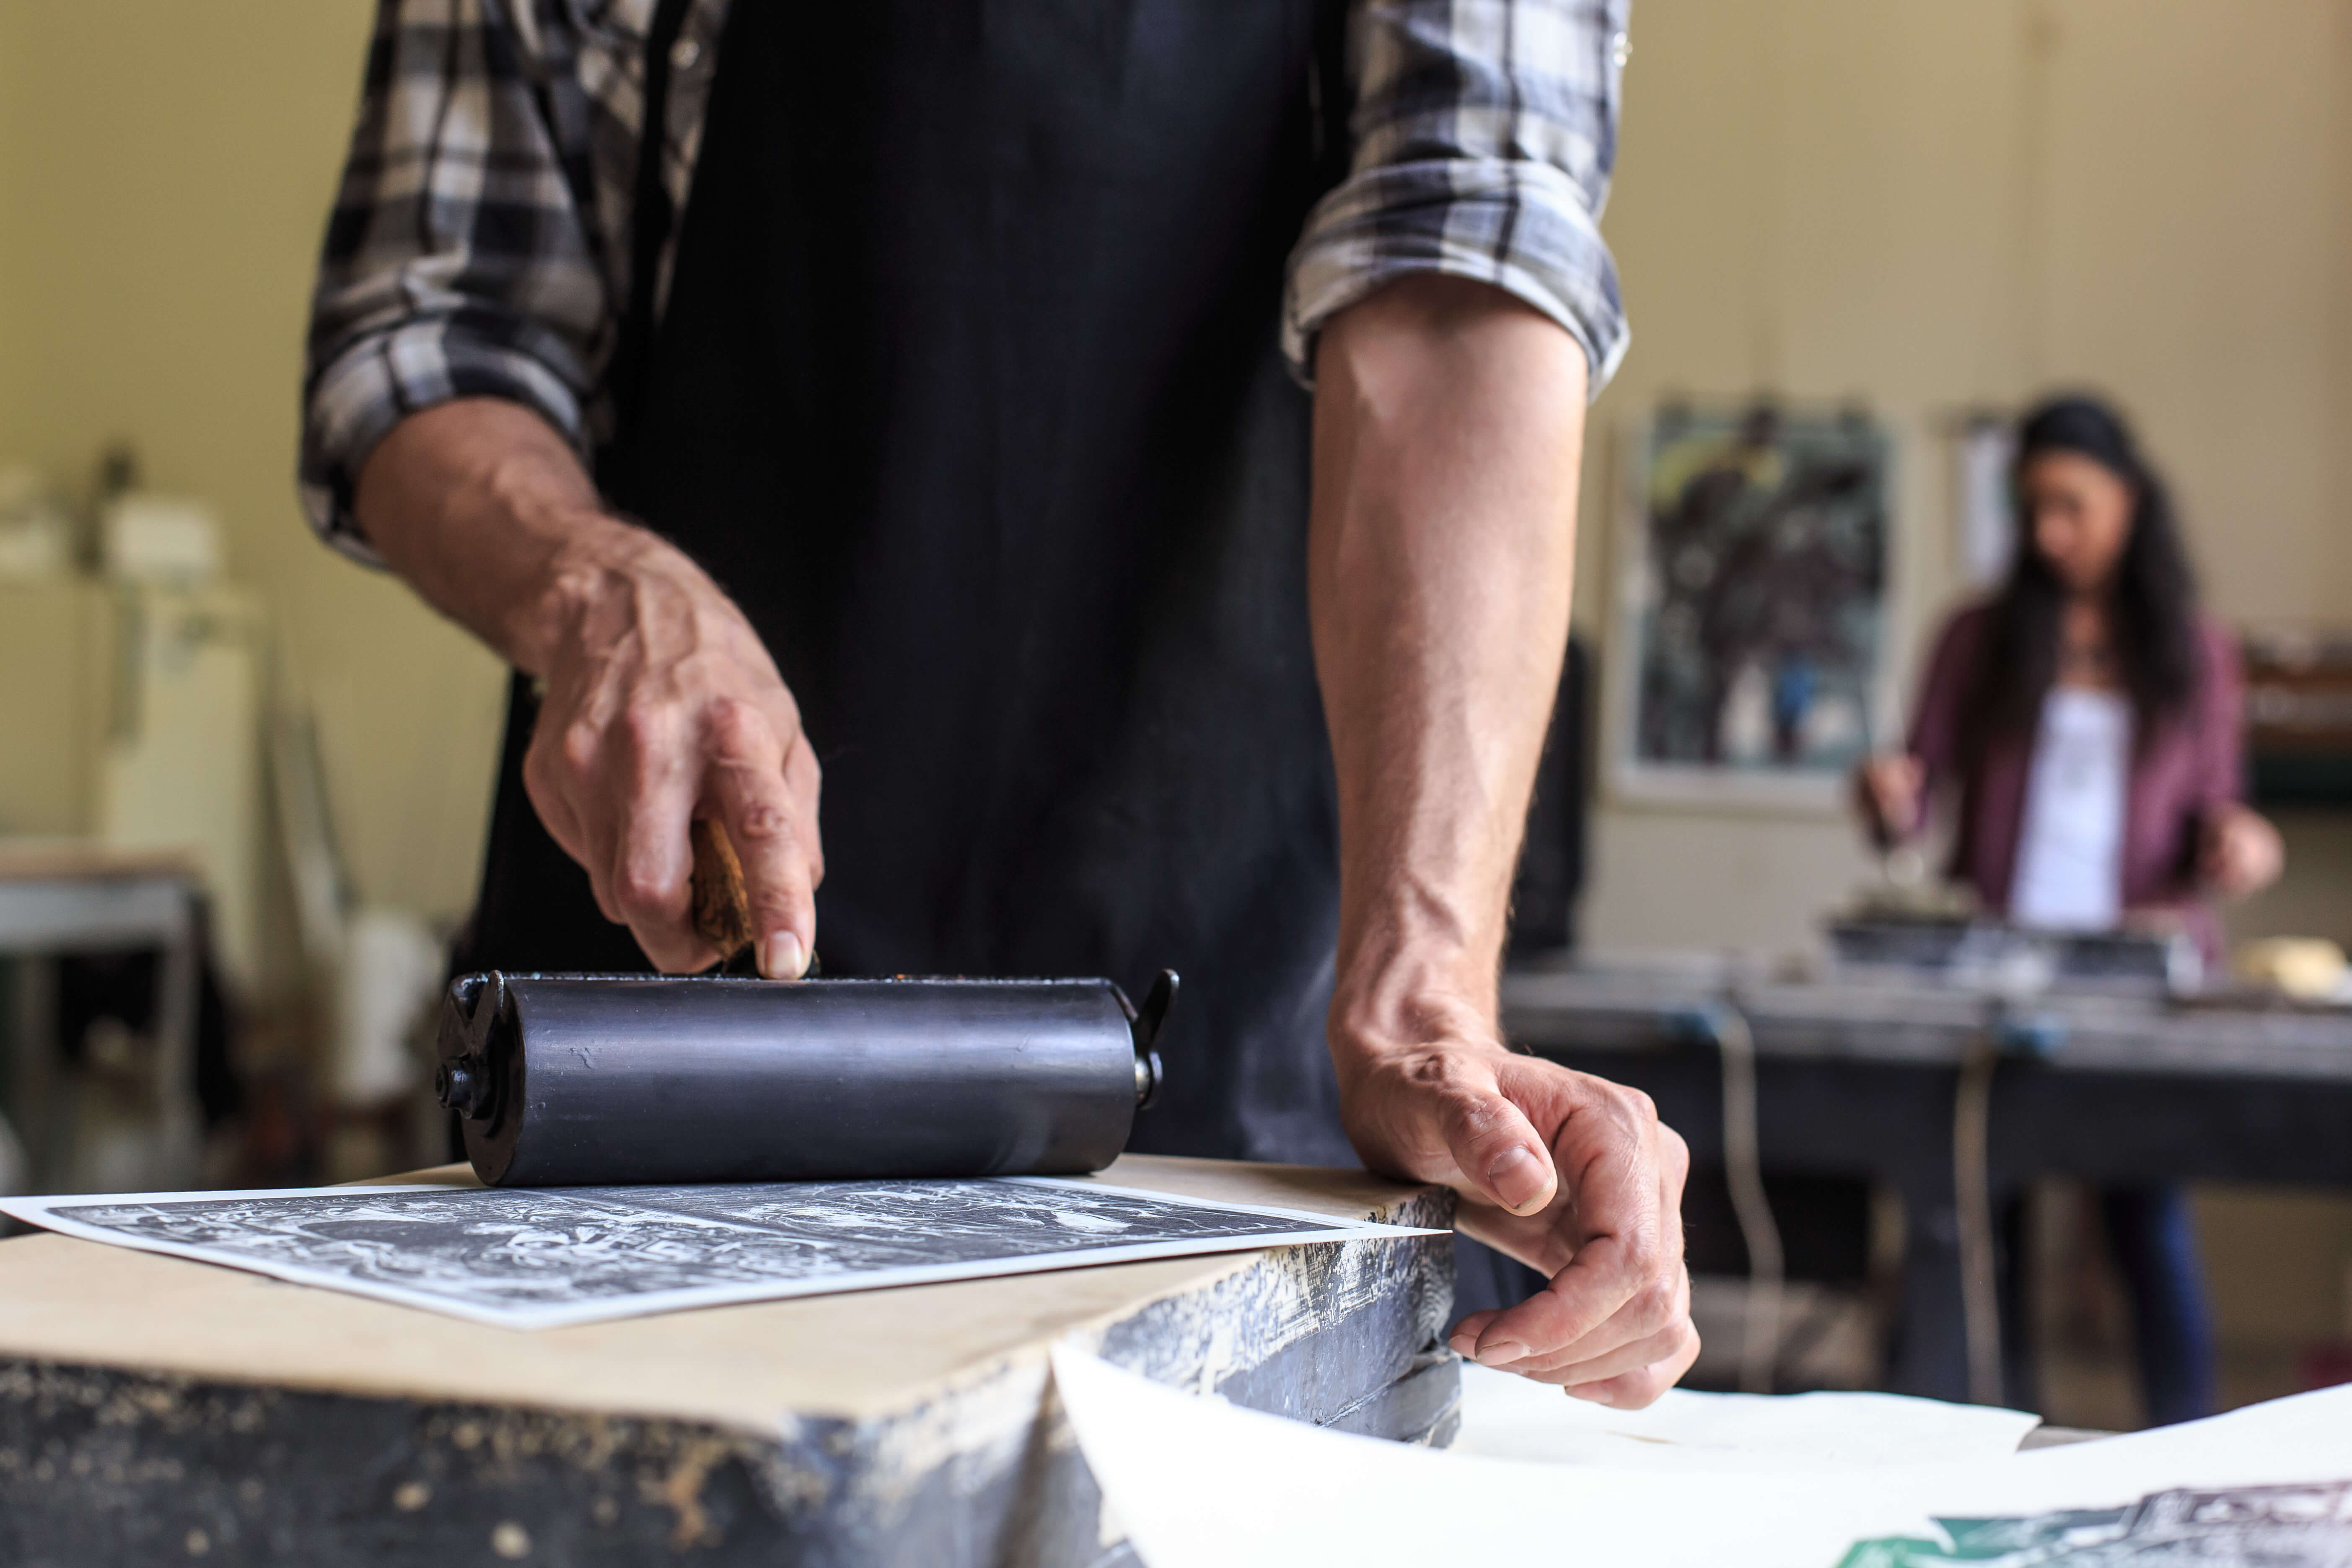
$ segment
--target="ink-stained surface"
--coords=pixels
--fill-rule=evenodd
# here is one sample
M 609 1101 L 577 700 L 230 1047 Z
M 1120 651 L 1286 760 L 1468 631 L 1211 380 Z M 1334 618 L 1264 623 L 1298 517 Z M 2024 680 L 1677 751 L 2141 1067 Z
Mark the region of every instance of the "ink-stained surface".
M 514 1328 L 548 1327 L 694 1307 L 1134 1260 L 1414 1232 L 1280 1209 L 1225 1205 L 1067 1180 L 1010 1178 L 735 1185 L 482 1190 L 444 1186 L 365 1187 L 12 1200 L 4 1207 L 27 1222 L 78 1237 L 235 1267 Z

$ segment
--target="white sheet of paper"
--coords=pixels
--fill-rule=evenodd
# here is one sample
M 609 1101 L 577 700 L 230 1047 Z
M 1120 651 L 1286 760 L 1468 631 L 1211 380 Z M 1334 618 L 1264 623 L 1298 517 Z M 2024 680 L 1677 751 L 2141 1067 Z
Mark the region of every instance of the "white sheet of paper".
M 2001 1458 L 2011 1454 L 2040 1417 L 2021 1412 L 1874 1393 L 1825 1393 L 1767 1396 L 1671 1390 L 1647 1409 L 1624 1412 L 1567 1397 L 1556 1387 L 1473 1363 L 1463 1364 L 1462 1428 L 1450 1451 L 1490 1458 L 1686 1470 L 1738 1469 L 1775 1471 L 1826 1466 L 1885 1466 Z
M 1169 1389 L 1065 1346 L 1053 1352 L 1057 1390 L 1116 1527 L 1125 1531 L 1148 1568 L 1286 1568 L 1323 1563 L 1358 1568 L 1423 1568 L 1444 1563 L 1569 1563 L 1580 1568 L 1895 1568 L 1956 1558 L 1948 1521 L 2021 1520 L 2021 1555 L 1970 1548 L 1976 1568 L 2052 1559 L 2045 1544 L 2053 1530 L 2080 1542 L 2146 1528 L 2179 1529 L 2178 1513 L 2204 1531 L 2327 1531 L 2352 1553 L 2352 1385 L 2283 1400 L 2200 1423 L 2004 1458 L 1944 1464 L 1715 1472 L 1530 1462 L 1461 1455 L 1339 1434 Z M 2242 1539 L 2194 1557 L 2220 1564 L 2259 1557 Z M 2276 1555 L 2276 1563 L 2332 1563 L 2343 1557 Z M 2179 1489 L 2202 1489 L 2212 1495 L 2141 1503 Z M 2039 1516 L 2086 1510 L 2091 1518 L 2042 1522 Z
M 718 1305 L 1291 1245 L 1440 1234 L 1263 1205 L 1234 1205 L 1063 1178 L 1018 1178 L 652 1187 L 496 1189 L 430 1184 L 3 1198 L 0 1212 L 66 1236 L 226 1266 L 512 1329 L 539 1329 Z

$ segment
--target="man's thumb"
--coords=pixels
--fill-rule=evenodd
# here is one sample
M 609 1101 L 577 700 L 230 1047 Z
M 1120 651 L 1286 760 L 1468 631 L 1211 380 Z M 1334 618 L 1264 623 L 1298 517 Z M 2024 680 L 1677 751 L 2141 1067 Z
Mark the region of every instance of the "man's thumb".
M 1456 1164 L 1466 1179 L 1490 1200 L 1513 1214 L 1524 1215 L 1538 1212 L 1550 1202 L 1558 1188 L 1556 1171 L 1548 1151 L 1525 1115 L 1509 1100 L 1497 1093 L 1466 1095 L 1448 1107 L 1446 1138 Z

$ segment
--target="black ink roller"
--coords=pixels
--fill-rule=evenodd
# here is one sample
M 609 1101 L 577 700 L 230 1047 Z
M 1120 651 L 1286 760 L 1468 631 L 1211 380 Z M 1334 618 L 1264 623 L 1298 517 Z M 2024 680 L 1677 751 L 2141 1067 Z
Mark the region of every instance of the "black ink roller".
M 1160 1068 L 1152 1044 L 1175 985 L 1164 973 L 1139 1013 L 1110 981 L 824 980 L 790 984 L 752 979 L 488 973 L 458 978 L 446 996 L 439 1034 L 438 1098 L 459 1115 L 468 1158 L 486 1184 L 525 1186 L 1089 1173 L 1108 1164 L 1125 1146 L 1136 1110 L 1156 1092 Z

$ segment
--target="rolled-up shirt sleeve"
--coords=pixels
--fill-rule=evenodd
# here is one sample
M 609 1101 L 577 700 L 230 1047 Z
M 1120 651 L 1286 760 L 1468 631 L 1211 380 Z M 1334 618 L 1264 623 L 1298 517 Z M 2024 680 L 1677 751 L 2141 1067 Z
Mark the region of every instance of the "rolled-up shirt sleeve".
M 529 16 L 519 29 L 499 0 L 381 0 L 348 161 L 324 243 L 308 341 L 299 483 L 305 511 L 326 542 L 364 562 L 377 561 L 352 518 L 352 497 L 360 465 L 400 419 L 448 399 L 487 395 L 530 406 L 579 447 L 588 440 L 586 411 L 608 328 L 606 289 L 582 207 L 595 200 L 577 128 L 556 125 L 567 97 L 543 89 L 563 63 L 548 61 Z
M 1598 227 L 1613 166 L 1630 0 L 1358 0 L 1349 21 L 1348 62 L 1354 95 L 1350 174 L 1313 209 L 1292 258 L 1282 336 L 1294 373 L 1309 380 L 1315 338 L 1325 321 L 1381 286 L 1408 273 L 1432 271 L 1472 278 L 1501 288 L 1559 321 L 1587 352 L 1595 395 L 1622 361 L 1630 337 L 1612 258 Z

